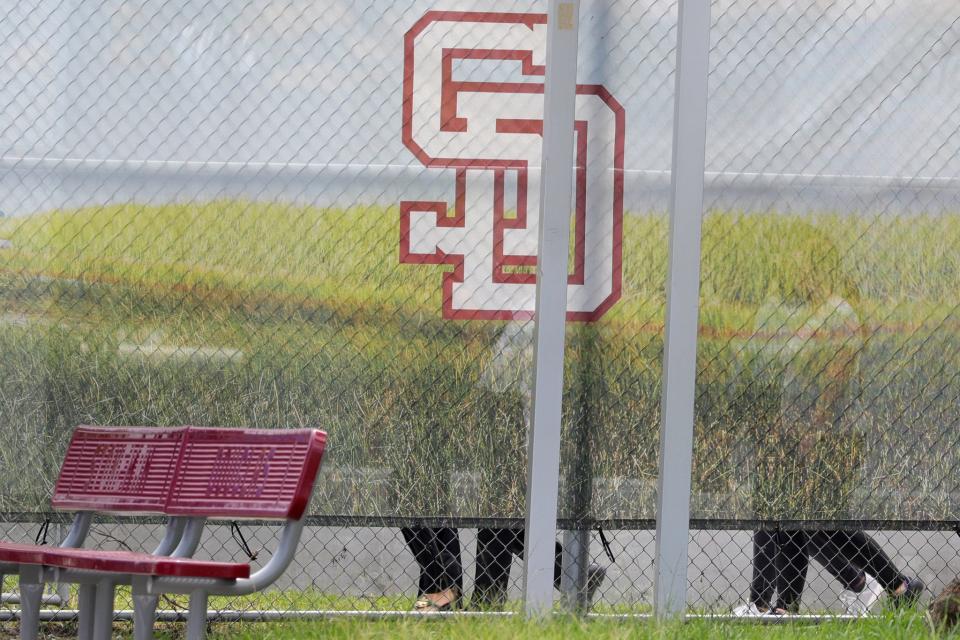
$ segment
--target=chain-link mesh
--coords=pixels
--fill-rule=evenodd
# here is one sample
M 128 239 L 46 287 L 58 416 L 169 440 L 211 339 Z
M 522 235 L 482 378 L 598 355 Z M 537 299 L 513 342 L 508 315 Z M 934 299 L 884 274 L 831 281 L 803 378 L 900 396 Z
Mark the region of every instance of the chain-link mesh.
M 315 5 L 284 2 L 93 3 L 41 0 L 7 9 L 2 18 L 8 60 L 19 72 L 4 82 L 0 96 L 10 115 L 2 140 L 2 209 L 4 428 L 23 445 L 4 448 L 6 469 L 23 483 L 4 492 L 2 509 L 43 508 L 69 429 L 76 424 L 321 425 L 332 437 L 315 513 L 517 516 L 522 514 L 537 227 L 545 33 L 543 7 L 507 2 L 495 12 L 431 11 L 429 4 Z M 602 382 L 616 395 L 617 426 L 652 410 L 656 377 L 642 366 L 657 367 L 657 348 L 648 349 L 660 309 L 656 272 L 623 270 L 624 237 L 644 256 L 664 239 L 624 220 L 625 101 L 650 100 L 650 93 L 635 76 L 605 79 L 605 49 L 581 56 L 589 80 L 579 87 L 570 285 L 571 363 L 582 396 Z M 672 46 L 664 33 L 647 43 L 649 62 L 661 76 Z M 630 349 L 609 371 L 596 370 L 598 355 L 623 345 Z M 653 472 L 648 448 L 652 427 L 637 442 L 647 476 Z M 591 42 L 620 23 L 597 7 L 607 26 L 583 35 Z M 582 327 L 601 316 L 613 318 L 607 326 Z M 666 4 L 643 19 L 663 19 Z
M 956 64 L 957 8 L 938 2 L 863 1 L 843 4 L 799 1 L 763 3 L 734 1 L 713 3 L 702 285 L 703 328 L 699 356 L 693 509 L 695 517 L 762 521 L 751 532 L 720 533 L 693 566 L 743 564 L 739 574 L 740 613 L 777 609 L 826 610 L 857 615 L 872 609 L 878 600 L 907 605 L 924 581 L 934 594 L 957 574 L 956 536 L 949 532 L 958 516 L 957 329 L 956 267 L 958 102 L 940 79 Z M 722 579 L 717 587 L 703 575 L 691 583 L 703 607 L 731 610 L 720 594 L 733 583 Z M 892 528 L 913 528 L 915 520 L 936 531 L 868 534 L 868 520 L 887 520 Z
M 416 611 L 416 601 L 425 602 L 424 594 L 438 594 L 455 587 L 452 611 L 516 613 L 521 601 L 522 521 L 501 519 L 422 520 L 412 521 L 317 516 L 309 519 L 297 557 L 282 579 L 265 592 L 249 597 L 211 599 L 210 612 L 212 621 L 258 620 L 289 616 L 323 616 L 365 611 L 375 613 Z M 758 530 L 770 534 L 760 541 L 741 521 L 694 521 L 690 540 L 689 597 L 691 615 L 727 615 L 749 601 L 751 591 L 770 604 L 807 615 L 849 615 L 849 569 L 836 564 L 845 547 L 865 534 L 880 547 L 862 562 L 881 563 L 885 555 L 903 576 L 923 580 L 929 593 L 939 593 L 956 574 L 960 535 L 943 523 L 868 522 L 790 522 L 777 529 L 769 523 L 754 523 Z M 640 521 L 611 521 L 560 531 L 557 550 L 579 535 L 585 536 L 589 550 L 584 559 L 584 580 L 564 590 L 562 560 L 558 555 L 555 580 L 566 607 L 597 615 L 645 615 L 653 611 L 653 523 Z M 276 544 L 280 528 L 274 523 L 254 522 L 241 525 L 242 537 L 255 557 L 251 561 L 229 522 L 212 522 L 196 555 L 226 561 L 262 564 Z M 90 545 L 110 549 L 149 549 L 156 545 L 163 527 L 160 520 L 114 519 L 98 522 L 91 531 Z M 44 616 L 70 620 L 77 607 L 75 587 L 48 586 Z M 34 542 L 43 521 L 34 514 L 5 514 L 4 539 L 21 542 Z M 810 549 L 801 555 L 815 560 L 803 566 L 794 554 L 778 565 L 772 553 L 756 555 L 763 545 L 777 544 L 783 549 L 798 549 L 801 534 Z M 160 620 L 183 620 L 186 609 L 185 598 L 166 595 L 161 603 Z M 11 618 L 17 606 L 16 576 L 7 576 L 1 617 Z M 118 620 L 130 620 L 132 606 L 128 588 L 119 588 L 116 604 Z M 55 543 L 69 523 L 53 513 L 47 543 Z M 880 593 L 873 611 L 905 605 L 889 594 Z M 887 526 L 866 533 L 855 527 Z M 786 601 L 794 589 L 796 609 Z M 784 571 L 793 582 L 780 579 Z M 406 536 L 419 538 L 412 545 Z
M 44 511 L 70 430 L 76 424 L 320 426 L 331 438 L 298 560 L 274 590 L 252 598 L 214 602 L 227 611 L 408 610 L 448 590 L 480 608 L 514 610 L 519 596 L 537 224 L 545 3 L 506 0 L 480 10 L 466 3 L 304 2 L 30 0 L 0 7 L 0 109 L 0 406 L 0 510 Z M 957 147 L 960 113 L 953 85 L 959 17 L 950 3 L 883 0 L 849 2 L 716 0 L 713 9 L 701 311 L 690 577 L 692 611 L 714 613 L 795 593 L 809 559 L 814 567 L 801 591 L 804 611 L 847 612 L 865 571 L 894 593 L 901 577 L 922 577 L 931 592 L 956 575 L 957 460 Z M 664 313 L 677 4 L 669 0 L 582 1 L 560 509 L 559 589 L 567 606 L 602 613 L 645 613 L 650 611 Z M 96 543 L 148 549 L 161 525 L 108 522 L 93 530 Z M 217 558 L 243 558 L 223 523 L 211 527 L 201 553 Z M 243 528 L 251 548 L 271 547 L 277 528 L 259 523 Z M 5 540 L 32 540 L 35 528 L 11 516 Z M 880 568 L 876 547 L 891 559 Z

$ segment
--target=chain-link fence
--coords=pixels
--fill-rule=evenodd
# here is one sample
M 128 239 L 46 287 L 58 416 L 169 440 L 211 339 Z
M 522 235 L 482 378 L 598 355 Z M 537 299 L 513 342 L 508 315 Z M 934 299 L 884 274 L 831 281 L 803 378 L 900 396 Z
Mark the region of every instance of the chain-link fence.
M 0 8 L 0 104 L 6 117 L 0 131 L 0 454 L 8 540 L 32 539 L 44 512 L 70 429 L 77 424 L 317 426 L 330 432 L 330 444 L 298 562 L 277 589 L 252 599 L 215 603 L 231 611 L 412 610 L 418 597 L 454 587 L 483 610 L 516 609 L 519 596 L 532 347 L 546 4 L 508 0 L 479 8 L 466 3 L 304 2 L 31 0 Z M 958 9 L 938 1 L 716 0 L 713 11 L 690 568 L 690 610 L 718 614 L 745 603 L 776 606 L 775 594 L 803 592 L 803 612 L 842 612 L 872 566 L 862 554 L 876 542 L 899 572 L 881 586 L 895 593 L 901 577 L 921 577 L 933 591 L 957 574 L 958 472 L 958 287 L 960 103 L 949 79 L 957 74 Z M 647 613 L 651 607 L 677 8 L 672 1 L 583 0 L 581 18 L 560 503 L 560 590 L 567 605 L 600 613 Z M 160 525 L 109 521 L 93 531 L 96 542 L 146 549 Z M 226 524 L 217 524 L 200 551 L 216 558 L 243 557 Z M 276 530 L 266 523 L 243 527 L 251 548 L 269 547 Z
M 521 601 L 522 521 L 506 519 L 393 519 L 317 516 L 309 518 L 299 553 L 283 578 L 269 590 L 251 597 L 212 599 L 209 612 L 212 621 L 265 620 L 287 617 L 322 617 L 361 612 L 377 615 L 410 613 L 423 593 L 440 592 L 454 584 L 463 595 L 454 611 L 485 614 L 516 613 Z M 784 564 L 758 562 L 752 550 L 755 536 L 746 526 L 771 533 L 769 540 L 783 549 L 795 549 L 798 534 L 813 541 L 808 554 L 818 563 L 797 582 L 786 586 L 803 595 L 801 616 L 848 615 L 848 603 L 844 599 L 844 569 L 835 570 L 843 541 L 833 547 L 841 534 L 854 541 L 864 528 L 885 527 L 868 533 L 905 577 L 920 578 L 931 592 L 940 592 L 952 578 L 960 548 L 960 534 L 945 522 L 761 522 L 694 520 L 690 540 L 689 597 L 691 615 L 726 616 L 747 602 L 752 589 L 772 605 L 785 606 L 789 593 L 776 597 L 779 571 L 791 572 L 797 557 Z M 649 521 L 562 522 L 558 545 L 584 533 L 588 544 L 582 583 L 565 583 L 558 555 L 555 580 L 562 605 L 595 616 L 644 616 L 652 613 L 654 572 L 654 523 Z M 237 533 L 228 522 L 212 522 L 197 555 L 224 561 L 262 563 L 276 544 L 279 526 L 268 522 L 244 522 Z M 161 520 L 105 519 L 91 530 L 91 546 L 114 549 L 150 549 L 160 540 Z M 49 619 L 70 621 L 76 619 L 76 589 L 53 584 L 47 588 L 44 615 Z M 35 514 L 5 514 L 4 539 L 22 542 L 42 541 L 43 520 Z M 160 620 L 182 621 L 186 614 L 186 599 L 168 595 L 161 604 Z M 16 576 L 8 576 L 0 619 L 14 620 L 17 604 Z M 132 609 L 129 590 L 119 589 L 116 618 L 130 621 Z M 54 516 L 45 537 L 50 544 L 67 528 L 67 520 Z M 404 527 L 420 538 L 421 548 L 406 543 Z M 896 605 L 893 597 L 876 605 L 876 610 Z M 426 549 L 423 558 L 411 549 Z
M 956 64 L 957 11 L 943 3 L 846 2 L 715 3 L 712 33 L 702 289 L 705 328 L 713 329 L 700 342 L 693 516 L 768 521 L 748 533 L 716 537 L 721 549 L 748 549 L 750 583 L 741 588 L 743 606 L 795 610 L 803 596 L 804 607 L 860 614 L 885 593 L 888 602 L 906 604 L 921 580 L 936 594 L 957 574 L 956 536 L 951 535 L 958 508 L 958 463 L 956 294 L 939 288 L 956 273 L 951 263 L 956 248 L 958 103 L 938 78 Z M 803 584 L 810 560 L 827 579 Z M 906 531 L 869 535 L 862 530 L 888 527 Z M 704 583 L 701 601 L 711 607 L 711 587 Z

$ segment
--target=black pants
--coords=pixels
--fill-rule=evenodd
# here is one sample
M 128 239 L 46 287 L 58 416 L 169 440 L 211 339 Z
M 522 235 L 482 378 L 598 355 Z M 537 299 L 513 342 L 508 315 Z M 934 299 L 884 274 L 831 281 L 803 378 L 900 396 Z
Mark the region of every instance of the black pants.
M 753 558 L 753 573 L 750 590 L 750 600 L 760 608 L 771 609 L 773 596 L 776 591 L 778 600 L 775 606 L 788 611 L 798 611 L 801 595 L 804 587 L 809 560 L 806 545 L 806 532 L 794 531 L 779 531 L 759 530 L 754 533 Z
M 820 564 L 848 590 L 858 591 L 863 588 L 865 571 L 875 578 L 890 593 L 903 584 L 905 578 L 875 540 L 862 531 L 819 530 L 815 531 L 782 531 L 756 531 L 754 537 L 753 572 L 750 599 L 760 607 L 770 608 L 774 590 L 778 596 L 776 607 L 794 612 L 798 610 L 810 557 Z
M 460 543 L 457 529 L 442 527 L 440 528 L 402 528 L 401 532 L 419 567 L 418 596 L 428 593 L 437 593 L 455 587 L 461 594 L 463 590 L 463 574 Z
M 876 578 L 883 588 L 889 592 L 894 591 L 905 582 L 906 578 L 874 539 L 861 530 L 847 531 L 828 530 L 808 532 L 807 553 L 825 567 L 848 589 L 854 589 L 860 582 L 860 576 L 865 572 Z
M 499 607 L 504 604 L 509 586 L 509 575 L 514 555 L 522 558 L 524 546 L 524 531 L 520 529 L 479 529 L 477 536 L 477 549 L 474 593 L 472 602 L 475 606 L 492 607 Z M 555 542 L 554 583 L 555 588 L 559 588 L 561 576 L 562 548 L 559 542 Z
M 463 573 L 460 544 L 457 530 L 453 528 L 402 528 L 401 532 L 419 567 L 418 596 L 428 593 L 436 593 L 453 587 L 463 592 Z M 473 604 L 483 606 L 502 606 L 505 601 L 509 584 L 509 575 L 514 555 L 522 557 L 524 544 L 524 530 L 480 528 L 478 532 L 475 581 Z M 558 541 L 555 546 L 554 585 L 558 587 L 560 583 L 562 549 Z

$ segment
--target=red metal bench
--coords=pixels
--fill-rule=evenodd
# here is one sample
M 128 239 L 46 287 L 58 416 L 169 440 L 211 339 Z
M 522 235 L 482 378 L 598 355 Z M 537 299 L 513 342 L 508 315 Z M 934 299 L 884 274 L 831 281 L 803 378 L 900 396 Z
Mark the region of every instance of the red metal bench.
M 70 530 L 59 548 L 31 545 L 0 543 L 0 573 L 20 573 L 21 637 L 33 637 L 36 633 L 44 583 L 43 564 L 48 552 L 83 546 L 94 513 L 164 514 L 173 475 L 182 450 L 186 428 L 104 427 L 77 427 L 69 444 L 51 502 L 53 510 L 76 512 Z M 153 553 L 162 556 L 173 552 L 182 535 L 186 519 L 175 517 L 169 520 L 164 537 Z M 92 630 L 90 612 L 94 597 L 92 584 L 80 588 L 81 636 Z
M 113 613 L 114 591 L 116 584 L 133 584 L 135 638 L 151 638 L 159 594 L 166 593 L 190 594 L 187 634 L 191 638 L 202 638 L 206 627 L 207 601 L 209 594 L 242 595 L 261 590 L 281 576 L 296 553 L 306 510 L 325 445 L 325 433 L 314 430 L 287 431 L 201 428 L 189 427 L 183 432 L 176 463 L 171 472 L 162 511 L 177 521 L 185 520 L 176 548 L 166 554 L 37 547 L 9 544 L 7 553 L 19 556 L 22 585 L 25 573 L 42 587 L 43 581 L 74 582 L 94 590 L 81 600 L 81 635 L 98 639 L 109 638 Z M 272 519 L 287 520 L 276 552 L 261 569 L 251 574 L 249 564 L 196 560 L 191 558 L 199 544 L 206 517 Z M 36 623 L 30 628 L 22 624 L 21 637 L 36 638 Z M 0 563 L 5 558 L 0 548 Z

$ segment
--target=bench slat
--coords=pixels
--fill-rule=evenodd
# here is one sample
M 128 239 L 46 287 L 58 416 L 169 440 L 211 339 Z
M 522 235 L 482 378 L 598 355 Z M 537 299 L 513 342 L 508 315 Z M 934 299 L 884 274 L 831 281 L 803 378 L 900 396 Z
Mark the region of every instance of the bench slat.
M 172 486 L 166 512 L 171 515 L 184 515 L 241 518 L 299 519 L 306 509 L 325 445 L 326 433 L 316 430 L 282 430 L 224 429 L 190 427 L 183 445 L 184 451 Z
M 181 444 L 187 428 L 117 427 L 102 427 L 80 426 L 75 429 L 64 460 L 51 502 L 52 507 L 57 510 L 138 513 L 148 514 L 163 513 L 167 503 L 171 483 L 182 449 Z

